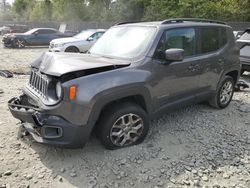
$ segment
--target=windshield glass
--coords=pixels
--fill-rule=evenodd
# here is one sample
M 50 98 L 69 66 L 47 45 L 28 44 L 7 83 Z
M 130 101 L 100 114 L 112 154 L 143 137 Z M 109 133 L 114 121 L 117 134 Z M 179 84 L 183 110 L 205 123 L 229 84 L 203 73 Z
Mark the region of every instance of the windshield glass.
M 250 31 L 248 31 L 244 33 L 240 38 L 240 40 L 250 40 Z
M 91 48 L 90 53 L 99 55 L 112 57 L 123 58 L 128 59 L 137 57 L 143 54 L 146 50 L 157 28 L 153 27 L 142 27 L 136 26 L 134 27 L 115 27 L 110 29 L 99 39 L 95 45 Z
M 32 34 L 38 30 L 36 29 L 32 29 L 26 32 L 24 33 L 27 34 Z
M 74 36 L 74 38 L 86 40 L 87 39 L 95 32 L 92 31 L 83 31 L 78 34 Z

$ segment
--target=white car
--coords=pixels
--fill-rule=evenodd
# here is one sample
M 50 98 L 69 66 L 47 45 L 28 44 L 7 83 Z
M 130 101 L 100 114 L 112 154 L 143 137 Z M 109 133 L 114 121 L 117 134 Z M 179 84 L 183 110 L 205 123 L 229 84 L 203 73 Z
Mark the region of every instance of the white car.
M 88 29 L 90 30 L 85 30 L 76 35 L 72 37 L 62 38 L 55 39 L 50 42 L 49 51 L 52 52 L 76 52 L 74 53 L 84 52 L 88 51 L 93 44 L 105 33 L 105 30 L 103 29 Z

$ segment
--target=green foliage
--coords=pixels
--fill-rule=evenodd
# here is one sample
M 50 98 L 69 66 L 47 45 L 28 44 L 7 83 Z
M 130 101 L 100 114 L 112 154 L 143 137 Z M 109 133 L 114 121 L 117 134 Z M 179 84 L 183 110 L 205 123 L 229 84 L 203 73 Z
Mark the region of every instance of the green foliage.
M 250 0 L 172 0 L 15 0 L 11 10 L 15 13 L 17 19 L 22 20 L 34 20 L 45 21 L 49 20 L 60 21 L 112 21 L 116 22 L 123 21 L 138 21 L 143 20 L 145 21 L 160 20 L 177 17 L 193 17 L 215 19 L 229 21 L 250 21 Z

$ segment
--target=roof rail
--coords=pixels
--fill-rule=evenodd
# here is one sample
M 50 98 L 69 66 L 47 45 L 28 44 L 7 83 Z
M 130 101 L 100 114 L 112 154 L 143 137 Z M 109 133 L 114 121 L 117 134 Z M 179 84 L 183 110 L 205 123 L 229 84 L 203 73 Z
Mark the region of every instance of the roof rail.
M 211 23 L 223 24 L 226 25 L 226 22 L 219 21 L 215 20 L 204 19 L 196 18 L 178 18 L 174 19 L 167 19 L 161 22 L 161 24 L 165 24 L 178 23 L 182 23 L 186 21 L 194 22 L 198 22 Z
M 139 23 L 137 22 L 131 22 L 133 21 L 129 22 L 130 21 L 126 22 L 122 22 L 114 24 L 116 25 L 122 25 L 126 24 Z

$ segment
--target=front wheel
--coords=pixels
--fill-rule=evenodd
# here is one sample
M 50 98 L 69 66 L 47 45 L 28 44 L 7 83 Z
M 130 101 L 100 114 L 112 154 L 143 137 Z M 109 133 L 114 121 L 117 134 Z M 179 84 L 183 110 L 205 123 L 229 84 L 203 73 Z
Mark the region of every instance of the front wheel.
M 78 48 L 74 46 L 69 46 L 71 47 L 67 47 L 65 50 L 65 52 L 72 53 L 79 53 L 80 52 Z
M 219 88 L 215 96 L 209 101 L 210 105 L 216 108 L 222 109 L 227 107 L 230 103 L 232 99 L 234 91 L 234 85 L 235 87 L 234 79 L 230 76 L 225 76 L 225 77 L 222 83 L 221 83 Z
M 116 149 L 129 146 L 135 145 L 141 143 L 145 138 L 148 132 L 149 128 L 149 119 L 147 113 L 141 107 L 136 104 L 132 103 L 123 103 L 112 106 L 103 113 L 99 121 L 98 130 L 97 128 L 97 133 L 103 145 L 108 149 Z
M 13 43 L 13 47 L 16 48 L 24 48 L 25 46 L 25 41 L 22 39 L 14 39 Z

